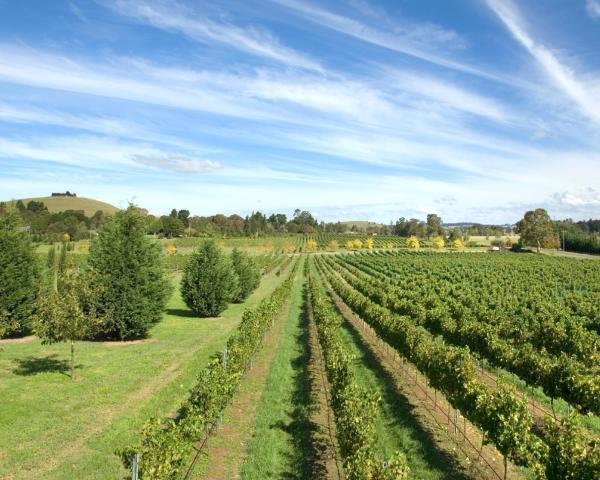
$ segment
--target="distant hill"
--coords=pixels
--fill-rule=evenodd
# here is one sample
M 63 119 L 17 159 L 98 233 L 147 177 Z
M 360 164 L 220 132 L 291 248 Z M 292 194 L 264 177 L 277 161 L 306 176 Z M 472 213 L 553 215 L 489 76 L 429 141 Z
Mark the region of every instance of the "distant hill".
M 34 200 L 43 202 L 51 213 L 55 213 L 67 210 L 83 210 L 86 216 L 92 216 L 96 211 L 101 210 L 107 215 L 111 215 L 118 211 L 118 208 L 110 204 L 93 199 L 82 197 L 56 196 L 48 196 L 50 197 L 27 198 L 21 199 L 26 206 L 29 201 Z

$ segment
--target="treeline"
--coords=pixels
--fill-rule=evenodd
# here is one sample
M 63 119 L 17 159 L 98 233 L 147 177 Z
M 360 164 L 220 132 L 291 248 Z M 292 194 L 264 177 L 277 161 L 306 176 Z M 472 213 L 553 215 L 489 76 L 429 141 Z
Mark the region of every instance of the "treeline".
M 557 230 L 559 231 L 565 251 L 593 254 L 600 254 L 600 220 L 591 219 L 576 222 L 570 219 L 556 222 Z
M 57 213 L 50 213 L 44 202 L 32 200 L 26 204 L 19 199 L 15 204 L 15 208 L 21 219 L 21 227 L 32 235 L 32 240 L 36 242 L 55 242 L 62 241 L 64 234 L 68 234 L 71 241 L 76 241 L 91 237 L 89 232 L 95 230 L 106 222 L 108 218 L 102 210 L 97 211 L 90 217 L 86 216 L 83 210 L 68 210 Z M 7 213 L 10 208 L 4 203 L 0 203 L 0 214 Z
M 280 233 L 302 233 L 307 234 L 316 232 L 319 228 L 319 224 L 310 212 L 297 209 L 289 221 L 287 215 L 282 213 L 274 213 L 268 216 L 258 211 L 244 217 L 236 214 L 228 216 L 221 214 L 209 216 L 191 216 L 189 210 L 184 209 L 180 210 L 173 209 L 169 215 L 161 216 L 147 215 L 147 233 L 166 237 L 191 236 L 225 236 L 229 237 L 258 236 Z

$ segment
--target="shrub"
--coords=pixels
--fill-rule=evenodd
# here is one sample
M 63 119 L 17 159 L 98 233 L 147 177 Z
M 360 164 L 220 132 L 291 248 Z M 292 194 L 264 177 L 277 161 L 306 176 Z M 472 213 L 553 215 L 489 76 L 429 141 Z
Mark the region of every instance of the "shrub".
M 109 338 L 125 339 L 138 338 L 147 336 L 149 328 L 160 321 L 164 308 L 172 290 L 170 282 L 167 278 L 160 247 L 145 236 L 146 225 L 145 218 L 131 205 L 127 210 L 118 212 L 102 228 L 90 247 L 88 266 L 91 277 L 91 289 L 97 293 L 92 300 L 94 309 L 104 320 L 104 335 Z
M 40 270 L 34 254 L 33 247 L 27 234 L 19 230 L 19 220 L 16 213 L 0 215 L 0 337 L 10 333 L 27 333 L 30 329 L 30 319 L 35 307 L 38 286 L 40 282 Z
M 191 256 L 184 270 L 181 285 L 182 296 L 188 307 L 198 315 L 205 317 L 218 316 L 234 298 L 238 289 L 238 279 L 236 275 L 230 258 L 221 253 L 214 241 L 206 241 Z
M 243 302 L 258 286 L 260 283 L 260 273 L 258 268 L 253 260 L 248 255 L 241 252 L 235 247 L 231 255 L 231 259 L 235 273 L 237 274 L 238 280 L 238 288 L 233 300 L 234 302 L 239 303 Z

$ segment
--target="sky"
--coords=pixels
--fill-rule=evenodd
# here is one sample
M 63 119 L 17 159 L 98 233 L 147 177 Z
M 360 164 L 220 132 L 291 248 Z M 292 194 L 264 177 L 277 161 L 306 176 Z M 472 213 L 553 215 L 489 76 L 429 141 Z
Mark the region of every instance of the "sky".
M 368 220 L 382 222 L 437 213 L 447 222 L 513 223 L 528 209 L 543 207 L 555 218 L 600 218 L 600 0 L 225 0 L 203 1 L 163 0 L 0 0 L 0 199 L 42 196 L 65 189 L 123 207 L 132 201 L 158 215 L 183 207 L 198 215 L 309 210 L 321 220 Z

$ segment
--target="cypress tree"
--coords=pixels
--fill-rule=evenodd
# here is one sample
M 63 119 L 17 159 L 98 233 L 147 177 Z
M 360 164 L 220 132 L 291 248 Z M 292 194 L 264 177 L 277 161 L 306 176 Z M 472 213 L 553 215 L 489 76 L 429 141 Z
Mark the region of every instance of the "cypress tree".
M 118 212 L 100 230 L 90 247 L 88 259 L 88 265 L 92 290 L 95 294 L 93 300 L 93 308 L 103 320 L 104 327 L 103 335 L 109 338 L 125 340 L 146 337 L 150 327 L 159 322 L 172 289 L 167 273 L 160 247 L 145 236 L 146 221 L 135 207 L 131 206 L 126 210 Z
M 19 229 L 20 219 L 16 213 L 12 212 L 0 215 L 0 337 L 10 333 L 29 333 L 31 325 L 31 317 L 35 309 L 38 287 L 40 283 L 40 271 L 29 236 Z
M 198 315 L 204 317 L 218 316 L 234 298 L 238 288 L 238 280 L 229 257 L 220 252 L 214 241 L 206 241 L 191 256 L 184 270 L 181 285 L 182 296 L 188 307 Z
M 237 303 L 241 303 L 257 288 L 260 283 L 260 273 L 254 261 L 247 255 L 236 248 L 232 251 L 231 258 L 234 270 L 238 277 L 238 288 L 234 297 L 233 301 Z

